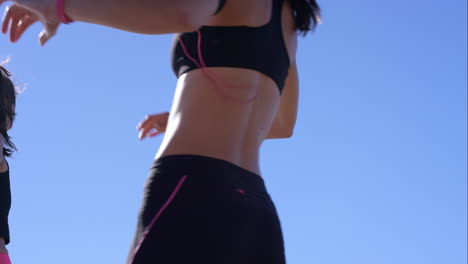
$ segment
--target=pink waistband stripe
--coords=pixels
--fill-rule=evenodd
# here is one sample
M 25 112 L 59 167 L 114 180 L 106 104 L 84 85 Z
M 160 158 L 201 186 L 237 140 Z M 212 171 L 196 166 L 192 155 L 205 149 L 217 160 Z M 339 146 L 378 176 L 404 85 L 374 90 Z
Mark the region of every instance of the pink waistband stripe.
M 169 197 L 153 218 L 143 234 L 134 250 L 132 261 L 129 263 L 133 263 L 134 259 L 146 237 L 151 230 L 157 220 L 163 212 L 169 205 L 172 201 L 187 178 L 185 174 L 180 180 Z M 0 264 L 4 264 L 2 263 L 0 262 Z

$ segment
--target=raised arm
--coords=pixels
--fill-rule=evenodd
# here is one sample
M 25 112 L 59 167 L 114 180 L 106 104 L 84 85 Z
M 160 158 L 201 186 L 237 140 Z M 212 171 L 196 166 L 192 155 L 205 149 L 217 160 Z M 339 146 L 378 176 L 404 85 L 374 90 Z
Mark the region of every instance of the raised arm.
M 96 24 L 142 34 L 161 34 L 193 31 L 203 25 L 208 23 L 220 4 L 219 0 L 98 0 L 65 0 L 63 9 L 66 16 L 73 20 Z M 2 33 L 10 32 L 10 41 L 14 42 L 18 40 L 25 31 L 33 24 L 40 21 L 44 28 L 39 37 L 41 45 L 55 35 L 61 22 L 57 10 L 57 0 L 12 0 L 13 4 L 7 8 L 3 20 Z M 1 4 L 9 0 L 0 0 Z
M 207 23 L 208 19 L 215 13 L 219 0 L 98 0 L 65 0 L 65 12 L 71 19 L 79 21 L 102 25 L 132 32 L 147 34 L 160 34 L 182 32 L 190 32 L 195 30 L 202 25 Z
M 295 62 L 293 62 L 290 67 L 289 71 L 281 97 L 279 108 L 267 138 L 268 139 L 290 138 L 293 134 L 296 122 L 298 109 L 299 83 L 298 76 L 297 67 Z

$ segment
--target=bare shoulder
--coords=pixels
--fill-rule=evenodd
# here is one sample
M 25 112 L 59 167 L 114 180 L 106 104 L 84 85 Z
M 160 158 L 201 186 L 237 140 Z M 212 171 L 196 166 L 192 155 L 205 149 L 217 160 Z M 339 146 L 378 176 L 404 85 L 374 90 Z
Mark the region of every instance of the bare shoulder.
M 3 155 L 3 148 L 4 140 L 3 142 L 3 137 L 0 133 L 0 173 L 4 172 L 8 170 L 8 166 L 6 161 Z
M 295 24 L 295 21 L 292 8 L 290 2 L 287 0 L 285 0 L 283 5 L 282 12 L 282 27 L 284 39 L 288 52 L 288 54 L 291 60 L 291 63 L 294 63 L 296 55 L 297 49 L 298 36 Z
M 4 157 L 2 156 L 0 156 L 0 173 L 6 172 L 8 169 L 8 165 Z

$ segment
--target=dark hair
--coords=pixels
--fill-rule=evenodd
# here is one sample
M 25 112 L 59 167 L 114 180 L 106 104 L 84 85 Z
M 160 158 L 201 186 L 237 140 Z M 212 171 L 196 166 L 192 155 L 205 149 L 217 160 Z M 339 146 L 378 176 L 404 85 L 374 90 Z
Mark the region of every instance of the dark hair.
M 15 87 L 10 79 L 12 75 L 0 64 L 0 132 L 3 137 L 4 144 L 8 147 L 4 146 L 3 151 L 3 156 L 10 157 L 13 152 L 16 148 L 7 132 L 8 128 L 8 120 L 10 123 L 11 126 L 15 118 L 15 113 L 12 106 L 16 104 L 16 95 L 17 93 Z
M 293 10 L 296 24 L 296 28 L 302 35 L 306 35 L 309 31 L 313 31 L 317 25 L 321 22 L 320 8 L 315 0 L 290 0 L 291 6 Z

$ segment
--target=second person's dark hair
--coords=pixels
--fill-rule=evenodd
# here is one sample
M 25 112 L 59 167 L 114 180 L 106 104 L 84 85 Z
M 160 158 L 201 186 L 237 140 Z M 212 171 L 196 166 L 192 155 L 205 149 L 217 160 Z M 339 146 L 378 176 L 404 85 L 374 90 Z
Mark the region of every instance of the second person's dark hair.
M 16 104 L 16 96 L 17 92 L 14 85 L 11 80 L 11 74 L 4 68 L 2 63 L 0 66 L 0 132 L 3 137 L 3 140 L 5 144 L 3 148 L 3 156 L 10 157 L 12 153 L 16 148 L 7 132 L 8 128 L 7 120 L 11 126 L 14 121 L 15 117 L 15 113 L 11 107 Z
M 315 29 L 316 25 L 320 23 L 321 18 L 320 13 L 320 8 L 315 0 L 290 0 L 291 5 L 294 13 L 296 28 L 299 32 L 305 35 L 310 31 Z

